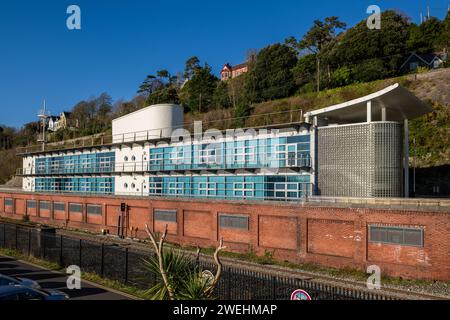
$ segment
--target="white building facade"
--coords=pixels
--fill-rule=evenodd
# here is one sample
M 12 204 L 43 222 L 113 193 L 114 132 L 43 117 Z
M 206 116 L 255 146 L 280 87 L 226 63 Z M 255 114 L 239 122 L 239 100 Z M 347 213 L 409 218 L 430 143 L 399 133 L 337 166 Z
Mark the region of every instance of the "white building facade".
M 48 150 L 20 153 L 23 157 L 23 167 L 20 172 L 23 177 L 23 187 L 26 192 L 90 193 L 158 197 L 179 197 L 236 200 L 271 200 L 298 201 L 311 196 L 399 197 L 406 193 L 401 181 L 406 181 L 407 154 L 403 149 L 405 136 L 401 132 L 407 132 L 407 121 L 431 110 L 404 88 L 394 85 L 369 96 L 308 113 L 306 122 L 260 128 L 221 131 L 215 130 L 188 132 L 184 128 L 183 108 L 177 105 L 163 104 L 148 107 L 114 120 L 112 124 L 113 132 L 111 143 L 107 144 L 57 150 Z M 362 132 L 354 133 L 353 126 Z M 368 165 L 359 166 L 360 162 Z

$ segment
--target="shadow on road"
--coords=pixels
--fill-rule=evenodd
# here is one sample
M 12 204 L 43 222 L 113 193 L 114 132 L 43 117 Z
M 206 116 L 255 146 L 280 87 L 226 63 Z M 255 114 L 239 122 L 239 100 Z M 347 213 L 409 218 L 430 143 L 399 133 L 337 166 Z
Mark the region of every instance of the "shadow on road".
M 30 279 L 38 282 L 43 289 L 56 289 L 64 292 L 69 295 L 70 299 L 95 300 L 127 300 L 128 298 L 122 295 L 96 286 L 82 281 L 81 289 L 77 290 L 69 290 L 67 287 L 67 281 L 68 275 L 60 272 L 54 272 L 27 264 L 7 257 L 0 257 L 0 273 L 5 275 Z

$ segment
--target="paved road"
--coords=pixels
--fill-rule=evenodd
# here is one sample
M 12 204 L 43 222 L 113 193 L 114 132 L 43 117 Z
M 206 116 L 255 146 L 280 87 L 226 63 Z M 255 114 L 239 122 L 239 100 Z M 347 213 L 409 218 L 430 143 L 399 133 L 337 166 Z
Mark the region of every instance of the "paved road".
M 0 255 L 0 273 L 6 275 L 13 276 L 17 276 L 34 280 L 40 284 L 42 288 L 49 289 L 55 289 L 60 290 L 68 294 L 71 300 L 131 300 L 130 296 L 98 286 L 89 282 L 82 281 L 82 285 L 80 290 L 69 290 L 66 286 L 67 275 L 39 267 L 7 257 Z

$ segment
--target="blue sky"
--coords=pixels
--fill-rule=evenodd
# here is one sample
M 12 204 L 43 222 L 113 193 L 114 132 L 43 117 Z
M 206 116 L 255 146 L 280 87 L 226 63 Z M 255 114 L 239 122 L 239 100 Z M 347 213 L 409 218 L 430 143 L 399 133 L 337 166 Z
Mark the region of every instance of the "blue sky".
M 326 0 L 318 1 L 282 0 L 274 1 L 234 0 L 222 1 L 210 0 L 188 1 L 138 0 L 114 0 L 30 1 L 2 1 L 0 5 L 0 123 L 17 127 L 36 119 L 36 113 L 45 98 L 52 113 L 56 114 L 64 110 L 69 110 L 79 101 L 107 91 L 114 99 L 131 99 L 135 94 L 137 88 L 147 74 L 166 68 L 173 73 L 183 69 L 186 59 L 195 55 L 212 66 L 215 73 L 219 72 L 223 64 L 227 62 L 234 64 L 242 62 L 249 47 L 258 49 L 292 35 L 299 37 L 310 27 L 314 19 L 337 15 L 350 26 L 367 17 L 366 10 L 369 5 L 376 4 L 383 9 L 400 9 L 417 22 L 421 11 L 426 12 L 427 2 L 431 8 L 431 14 L 441 18 L 445 16 L 450 0 L 397 0 L 375 1 Z M 72 4 L 80 5 L 82 15 L 82 30 L 70 31 L 66 28 L 66 8 Z

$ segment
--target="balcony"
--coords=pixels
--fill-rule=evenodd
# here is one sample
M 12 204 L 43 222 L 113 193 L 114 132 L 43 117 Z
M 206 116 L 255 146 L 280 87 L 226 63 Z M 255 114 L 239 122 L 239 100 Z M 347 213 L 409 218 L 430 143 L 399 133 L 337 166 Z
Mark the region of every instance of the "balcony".
M 135 172 L 147 172 L 149 165 L 147 162 L 143 163 L 144 162 L 136 163 L 127 162 L 125 163 L 117 163 L 109 165 L 97 165 L 85 166 L 85 165 L 66 167 L 62 166 L 58 168 L 49 168 L 45 169 L 39 168 L 37 169 L 33 167 L 31 168 L 21 168 L 17 169 L 16 176 L 56 176 L 91 175 L 100 175 L 116 173 Z
M 199 161 L 196 162 L 191 160 L 190 163 L 179 163 L 179 164 L 168 161 L 156 159 L 150 160 L 149 168 L 148 172 L 177 171 L 212 171 L 223 170 L 228 171 L 241 170 L 254 170 L 266 168 L 270 169 L 285 168 L 296 170 L 309 170 L 312 166 L 311 156 L 308 154 L 306 157 L 304 153 L 290 153 L 285 157 L 277 157 L 276 159 L 265 162 L 255 161 L 227 161 L 230 159 L 219 159 L 220 161 L 211 161 L 210 163 Z
M 88 137 L 81 137 L 76 139 L 52 143 L 41 144 L 17 148 L 17 154 L 21 156 L 29 154 L 38 154 L 56 151 L 81 150 L 88 148 L 95 148 L 110 147 L 116 145 L 151 142 L 163 140 L 170 141 L 170 137 L 163 137 L 163 131 L 169 128 L 156 128 L 150 130 L 113 135 L 109 134 L 100 134 Z M 207 121 L 202 121 L 202 130 L 215 129 L 219 130 L 225 135 L 227 129 L 238 128 L 237 123 L 245 122 L 240 129 L 244 130 L 251 129 L 282 129 L 293 128 L 298 131 L 301 128 L 309 129 L 311 125 L 302 121 L 303 117 L 303 110 L 288 110 L 278 112 L 259 114 L 247 117 L 231 118 Z M 189 132 L 194 133 L 196 127 L 195 123 L 185 123 L 183 127 Z
M 34 167 L 26 168 L 18 168 L 16 172 L 16 176 L 60 176 L 83 175 L 122 174 L 120 173 L 151 173 L 177 171 L 181 172 L 194 171 L 212 171 L 223 170 L 227 171 L 244 170 L 254 170 L 266 168 L 273 169 L 285 168 L 295 170 L 309 170 L 311 167 L 311 157 L 300 154 L 296 157 L 290 156 L 286 159 L 280 159 L 265 163 L 242 162 L 228 163 L 193 163 L 187 164 L 183 163 L 179 164 L 166 163 L 162 160 L 150 160 L 150 162 L 129 162 L 89 165 L 84 164 L 67 166 L 61 165 L 48 168 L 38 168 Z

